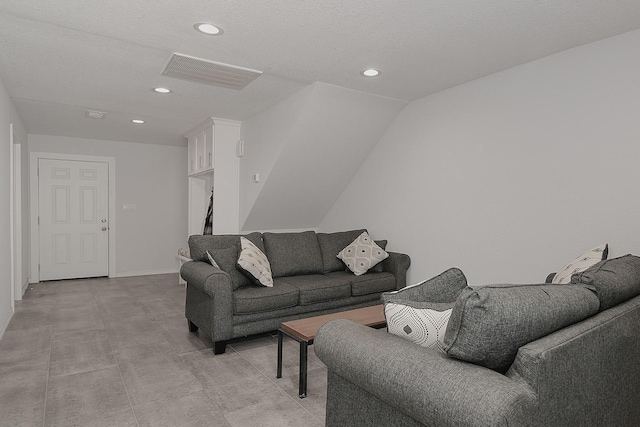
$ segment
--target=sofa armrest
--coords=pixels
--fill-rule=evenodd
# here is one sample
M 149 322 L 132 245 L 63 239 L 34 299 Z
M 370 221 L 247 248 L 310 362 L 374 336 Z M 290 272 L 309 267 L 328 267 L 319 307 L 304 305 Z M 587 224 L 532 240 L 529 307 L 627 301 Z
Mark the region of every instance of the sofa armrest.
M 233 293 L 232 280 L 227 273 L 205 262 L 197 261 L 189 261 L 181 267 L 180 273 L 187 283 L 187 295 L 185 311 L 187 318 L 210 335 L 213 341 L 226 340 L 232 338 L 233 318 Z
M 217 286 L 224 286 L 228 283 L 231 292 L 231 280 L 228 274 L 222 270 L 215 267 L 205 262 L 199 261 L 188 261 L 181 266 L 180 273 L 181 277 L 188 283 L 186 284 L 193 286 L 201 291 L 206 293 L 212 297 L 215 295 Z
M 530 384 L 540 398 L 539 415 L 536 419 L 538 425 L 555 426 L 580 425 L 635 426 L 640 418 L 640 407 L 637 402 L 640 391 L 640 372 L 639 368 L 640 350 L 640 295 L 630 300 L 520 347 L 517 357 L 506 375 Z
M 394 252 L 389 252 L 389 257 L 385 259 L 382 263 L 383 271 L 393 273 L 396 279 L 396 289 L 400 289 L 406 287 L 406 277 L 407 271 L 410 266 L 411 262 L 409 256 L 405 254 Z
M 532 390 L 526 383 L 516 381 L 489 369 L 450 358 L 443 353 L 416 345 L 405 339 L 342 319 L 328 322 L 317 333 L 314 346 L 316 354 L 327 366 L 330 373 L 335 374 L 424 425 L 453 426 L 487 426 L 526 425 L 527 416 L 536 403 Z

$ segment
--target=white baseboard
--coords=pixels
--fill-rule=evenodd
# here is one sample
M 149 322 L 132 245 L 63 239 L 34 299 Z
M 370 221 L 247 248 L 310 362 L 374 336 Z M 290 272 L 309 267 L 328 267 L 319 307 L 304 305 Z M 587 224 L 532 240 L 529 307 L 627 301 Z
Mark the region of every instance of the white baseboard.
M 10 312 L 8 318 L 6 319 L 5 320 L 0 328 L 0 340 L 1 340 L 5 333 L 8 326 L 12 318 L 14 313 L 12 312 Z
M 21 290 L 22 294 L 21 296 L 23 297 L 29 285 L 29 281 L 28 279 L 22 284 L 22 288 Z
M 144 276 L 147 275 L 170 274 L 178 274 L 179 272 L 178 270 L 174 268 L 175 269 L 157 270 L 136 271 L 128 272 L 120 272 L 111 277 L 117 278 L 118 277 Z

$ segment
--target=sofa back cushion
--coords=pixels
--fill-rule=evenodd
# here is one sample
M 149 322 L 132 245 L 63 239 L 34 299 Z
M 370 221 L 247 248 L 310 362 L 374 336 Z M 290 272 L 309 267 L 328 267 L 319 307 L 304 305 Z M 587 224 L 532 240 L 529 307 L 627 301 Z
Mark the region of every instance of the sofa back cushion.
M 337 254 L 354 241 L 359 236 L 366 231 L 364 228 L 359 230 L 354 230 L 330 233 L 317 233 L 317 239 L 321 252 L 323 267 L 323 273 L 327 273 L 345 270 L 345 265 L 341 259 L 337 258 Z
M 240 239 L 240 235 L 191 235 L 188 240 L 190 252 L 192 259 L 196 261 L 200 261 L 209 262 L 206 252 L 208 251 L 222 270 L 229 274 L 232 282 L 232 286 L 234 290 L 252 283 L 236 266 L 239 253 Z M 264 251 L 264 247 L 261 237 L 261 233 L 255 232 L 244 236 L 259 248 Z
M 272 274 L 273 278 L 288 276 L 310 274 L 321 274 L 323 270 L 322 257 L 321 252 L 315 232 L 311 231 L 291 233 L 263 233 L 263 237 L 265 252 L 271 266 Z
M 581 284 L 592 285 L 596 290 L 600 303 L 600 311 L 604 310 L 616 305 L 640 294 L 640 258 L 629 254 L 622 257 L 601 261 L 588 269 L 580 273 L 574 274 L 571 279 L 571 284 Z
M 240 242 L 240 235 L 190 235 L 188 241 L 191 258 L 194 260 L 208 262 L 208 259 L 206 253 L 207 250 L 213 255 L 216 249 L 223 249 L 232 246 L 239 246 Z M 263 245 L 261 233 L 257 232 L 253 232 L 244 236 L 257 246 L 260 250 L 264 252 L 264 245 Z
M 554 285 L 493 285 L 478 287 L 474 286 L 465 288 L 455 302 L 444 338 L 445 350 L 449 356 L 480 365 L 501 372 L 506 372 L 514 360 L 520 347 L 534 340 L 567 326 L 580 321 L 598 312 L 600 303 L 592 287 L 583 285 L 570 286 Z

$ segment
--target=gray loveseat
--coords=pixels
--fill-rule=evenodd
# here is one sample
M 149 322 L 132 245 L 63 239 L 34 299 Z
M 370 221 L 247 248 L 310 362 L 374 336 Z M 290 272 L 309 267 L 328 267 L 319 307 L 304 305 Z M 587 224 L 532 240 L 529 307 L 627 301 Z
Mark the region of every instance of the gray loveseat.
M 406 284 L 406 272 L 410 265 L 410 257 L 405 254 L 389 252 L 389 257 L 363 275 L 357 276 L 345 269 L 345 264 L 335 256 L 366 230 L 352 230 L 333 233 L 318 233 L 311 231 L 292 233 L 251 233 L 244 236 L 260 249 L 267 256 L 273 276 L 273 287 L 257 286 L 236 268 L 239 251 L 240 235 L 194 235 L 189 237 L 189 246 L 192 259 L 181 266 L 181 276 L 187 283 L 185 312 L 190 331 L 203 330 L 214 342 L 214 354 L 224 353 L 227 341 L 231 339 L 276 330 L 285 321 L 379 304 L 381 292 L 403 288 Z M 213 267 L 207 260 L 206 250 L 212 255 L 221 269 Z M 387 241 L 376 241 L 384 249 Z
M 446 354 L 440 350 L 423 347 L 384 330 L 374 330 L 343 320 L 328 322 L 318 332 L 315 342 L 315 352 L 328 368 L 327 426 L 611 426 L 637 426 L 640 422 L 640 264 L 640 258 L 630 255 L 598 263 L 584 272 L 572 276 L 572 284 L 469 287 L 459 269 L 449 271 L 422 286 L 407 289 L 408 298 L 431 298 L 441 303 L 454 302 L 444 339 Z M 392 299 L 398 295 L 385 294 L 383 298 Z

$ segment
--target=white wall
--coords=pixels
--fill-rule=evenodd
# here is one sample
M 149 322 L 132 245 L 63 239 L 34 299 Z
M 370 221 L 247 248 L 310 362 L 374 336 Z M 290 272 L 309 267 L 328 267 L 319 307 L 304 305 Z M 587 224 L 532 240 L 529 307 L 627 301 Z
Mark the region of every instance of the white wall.
M 243 231 L 258 230 L 308 229 L 316 228 L 392 121 L 408 103 L 396 100 L 323 83 L 316 82 L 288 99 L 244 122 L 242 127 L 245 144 L 245 155 L 241 161 L 242 223 Z M 252 182 L 255 173 L 261 174 L 260 183 Z
M 29 151 L 38 152 L 115 157 L 116 241 L 116 275 L 120 276 L 165 273 L 179 271 L 175 257 L 180 246 L 186 248 L 187 222 L 187 147 L 181 147 L 41 135 L 29 134 Z M 136 210 L 122 210 L 124 204 L 136 204 Z
M 459 266 L 473 283 L 506 282 L 537 282 L 572 258 L 606 241 L 610 246 L 610 257 L 640 252 L 640 239 L 637 233 L 640 210 L 640 31 L 636 31 L 566 51 L 412 102 L 399 115 L 319 227 L 321 231 L 367 226 L 375 238 L 389 238 L 389 249 L 407 253 L 413 258 L 408 281 L 415 282 L 432 276 L 452 266 Z
M 241 123 L 241 137 L 244 141 L 244 155 L 240 160 L 240 204 L 239 208 L 240 222 L 240 228 L 245 230 L 244 225 L 260 193 L 284 147 L 289 140 L 294 128 L 291 124 L 297 122 L 302 110 L 313 90 L 313 86 L 308 86 L 290 97 Z M 252 180 L 255 173 L 261 174 L 261 180 L 257 183 Z
M 2 80 L 0 80 L 0 338 L 2 337 L 13 313 L 12 302 L 11 263 L 11 235 L 12 231 L 10 227 L 10 196 L 11 192 L 10 185 L 10 123 L 14 124 L 14 133 L 26 142 L 26 134 L 22 123 L 13 105 Z

